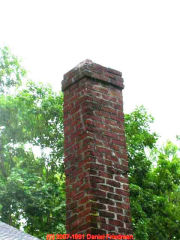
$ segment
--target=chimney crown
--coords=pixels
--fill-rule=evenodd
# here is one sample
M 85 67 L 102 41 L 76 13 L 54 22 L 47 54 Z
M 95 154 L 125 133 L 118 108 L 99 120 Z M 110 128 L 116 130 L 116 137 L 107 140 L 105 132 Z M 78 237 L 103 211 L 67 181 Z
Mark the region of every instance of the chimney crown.
M 62 89 L 63 91 L 71 85 L 85 77 L 90 77 L 88 78 L 99 80 L 117 87 L 117 88 L 122 89 L 124 88 L 122 73 L 116 70 L 109 68 L 107 68 L 95 63 L 88 59 L 85 60 L 80 63 L 74 68 L 65 74 L 62 83 Z

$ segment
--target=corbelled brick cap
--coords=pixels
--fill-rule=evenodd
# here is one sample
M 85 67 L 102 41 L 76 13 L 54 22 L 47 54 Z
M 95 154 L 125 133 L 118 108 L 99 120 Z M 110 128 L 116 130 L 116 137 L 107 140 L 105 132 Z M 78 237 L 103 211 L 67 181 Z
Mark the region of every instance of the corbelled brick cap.
M 85 60 L 79 64 L 74 68 L 70 71 L 64 75 L 64 79 L 62 82 L 62 89 L 63 91 L 71 85 L 80 80 L 84 77 L 88 77 L 105 82 L 115 86 L 118 88 L 123 89 L 124 87 L 123 82 L 122 73 L 116 70 L 110 69 L 112 68 L 107 68 L 95 63 L 90 60 Z

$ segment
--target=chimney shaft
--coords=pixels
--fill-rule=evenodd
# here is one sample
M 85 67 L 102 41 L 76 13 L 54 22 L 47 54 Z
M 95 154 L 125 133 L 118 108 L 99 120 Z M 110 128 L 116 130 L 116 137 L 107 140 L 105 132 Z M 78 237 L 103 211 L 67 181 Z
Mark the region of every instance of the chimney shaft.
M 128 171 L 128 163 L 125 138 L 124 125 L 122 90 L 124 88 L 122 76 L 120 72 L 94 63 L 90 60 L 86 60 L 64 75 L 64 79 L 62 82 L 62 89 L 64 92 L 64 132 L 65 138 L 64 147 L 65 157 L 66 191 L 67 217 L 66 221 L 67 233 L 102 234 L 112 233 L 117 234 L 132 234 L 130 214 L 129 191 L 127 171 Z

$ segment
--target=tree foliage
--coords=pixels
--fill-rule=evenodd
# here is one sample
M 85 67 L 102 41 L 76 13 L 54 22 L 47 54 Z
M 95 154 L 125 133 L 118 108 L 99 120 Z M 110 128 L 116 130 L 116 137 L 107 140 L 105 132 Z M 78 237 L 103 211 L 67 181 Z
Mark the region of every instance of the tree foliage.
M 18 58 L 11 54 L 8 48 L 6 47 L 2 48 L 0 48 L 0 93 L 5 93 L 9 91 L 12 87 L 19 86 L 21 85 L 23 77 L 25 76 L 26 71 L 22 68 Z
M 53 91 L 51 87 L 29 81 L 25 86 L 20 88 L 11 94 L 13 89 L 17 88 L 22 83 L 25 71 L 21 66 L 18 59 L 10 53 L 6 47 L 0 50 L 0 220 L 17 227 L 23 227 L 26 232 L 43 239 L 47 233 L 63 233 L 65 230 L 65 188 L 64 183 L 65 181 L 63 163 L 63 115 L 62 111 L 63 101 L 63 97 L 62 93 L 57 93 Z M 125 114 L 125 125 L 129 163 L 129 172 L 131 209 L 134 233 L 137 240 L 180 239 L 180 159 L 178 154 L 179 150 L 177 146 L 170 142 L 161 148 L 157 149 L 156 142 L 158 138 L 156 133 L 151 132 L 150 126 L 154 119 L 146 112 L 145 107 L 139 107 L 129 114 Z
M 1 220 L 17 227 L 24 224 L 24 229 L 28 232 L 39 237 L 45 236 L 45 232 L 64 231 L 65 211 L 65 195 L 64 184 L 63 161 L 63 138 L 62 111 L 63 95 L 52 91 L 51 87 L 49 87 L 29 81 L 24 88 L 17 90 L 16 94 L 0 94 L 0 220 Z M 20 75 L 16 75 L 16 80 L 10 81 L 7 78 L 7 73 L 0 79 L 3 84 L 1 93 L 4 93 L 3 87 L 5 87 L 7 93 L 7 87 L 12 88 L 20 83 Z M 14 58 L 12 62 L 10 57 L 7 67 L 18 73 L 20 72 L 18 60 Z M 6 49 L 2 51 L 3 59 L 9 54 Z
M 125 123 L 129 162 L 129 177 L 130 185 L 131 207 L 133 226 L 136 239 L 140 240 L 153 239 L 151 240 L 165 239 L 180 239 L 180 231 L 179 227 L 180 219 L 180 159 L 178 156 L 178 147 L 169 141 L 167 144 L 158 150 L 156 146 L 157 134 L 150 131 L 150 124 L 152 123 L 153 119 L 150 114 L 149 116 L 143 106 L 135 109 L 132 113 L 125 115 Z M 152 153 L 147 157 L 147 150 Z

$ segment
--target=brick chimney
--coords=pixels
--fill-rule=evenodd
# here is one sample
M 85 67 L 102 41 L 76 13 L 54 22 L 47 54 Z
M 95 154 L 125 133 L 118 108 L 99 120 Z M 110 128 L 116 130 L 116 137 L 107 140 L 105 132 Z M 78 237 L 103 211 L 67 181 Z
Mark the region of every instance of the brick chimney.
M 64 75 L 64 79 L 62 82 L 62 89 L 64 93 L 64 132 L 65 138 L 64 147 L 65 157 L 66 191 L 67 217 L 66 221 L 67 233 L 102 234 L 132 234 L 130 214 L 129 191 L 127 171 L 128 173 L 128 163 L 125 138 L 124 125 L 122 90 L 124 86 L 121 72 L 96 64 L 89 60 L 86 60 Z

